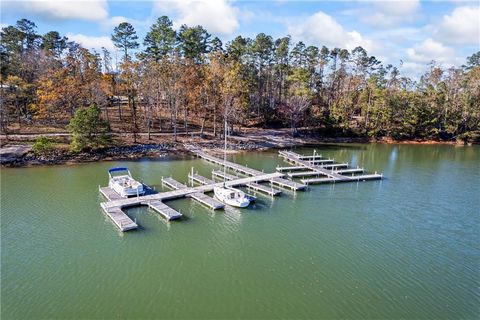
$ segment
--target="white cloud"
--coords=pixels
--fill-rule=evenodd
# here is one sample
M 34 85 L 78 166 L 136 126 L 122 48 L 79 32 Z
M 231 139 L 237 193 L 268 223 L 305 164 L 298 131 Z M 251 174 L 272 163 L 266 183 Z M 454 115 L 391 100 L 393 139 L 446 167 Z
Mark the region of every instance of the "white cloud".
M 155 3 L 154 9 L 156 13 L 166 15 L 174 14 L 174 27 L 177 28 L 183 24 L 191 26 L 201 25 L 206 28 L 209 32 L 226 35 L 235 32 L 239 26 L 238 16 L 240 11 L 237 7 L 233 6 L 229 0 L 160 0 Z
M 450 15 L 444 15 L 440 23 L 435 28 L 435 37 L 448 43 L 459 44 L 467 44 L 480 46 L 480 7 L 468 6 L 462 6 L 454 9 Z
M 358 16 L 362 22 L 375 26 L 392 26 L 404 22 L 412 22 L 417 18 L 420 7 L 420 0 L 383 0 L 379 1 L 360 1 L 363 3 L 367 4 L 367 7 L 356 10 L 349 10 L 345 12 L 346 14 Z
M 446 66 L 451 66 L 459 63 L 460 62 L 454 49 L 432 39 L 428 38 L 422 42 L 417 44 L 410 48 L 406 49 L 406 54 L 409 62 L 414 63 L 421 63 L 425 64 L 430 62 L 434 60 Z
M 314 44 L 320 46 L 324 45 L 331 48 L 332 46 L 344 48 L 351 50 L 360 45 L 368 51 L 374 50 L 375 46 L 374 42 L 372 40 L 366 39 L 358 32 L 356 30 L 346 31 L 335 19 L 323 12 L 319 11 L 311 16 L 300 21 L 289 22 L 287 26 L 288 33 L 292 35 L 292 37 L 298 40 L 301 40 L 309 44 Z
M 110 36 L 87 36 L 82 34 L 78 34 L 68 33 L 67 36 L 69 40 L 72 40 L 80 44 L 84 47 L 88 49 L 94 49 L 98 52 L 100 52 L 102 47 L 104 47 L 111 52 L 114 52 L 116 49 L 111 40 Z
M 415 12 L 420 6 L 420 0 L 384 0 L 380 1 L 373 1 L 374 6 L 384 13 L 396 15 L 402 15 L 411 14 Z
M 119 24 L 123 22 L 127 22 L 132 23 L 131 19 L 127 18 L 123 16 L 114 16 L 112 17 L 111 17 L 106 21 L 104 23 L 105 26 L 110 27 L 115 27 L 119 25 Z
M 108 6 L 106 0 L 84 0 L 80 1 L 64 0 L 28 0 L 24 1 L 2 1 L 2 6 L 4 6 L 4 10 L 9 9 L 13 9 L 34 14 L 41 18 L 49 20 L 66 20 L 75 19 L 93 21 L 101 21 L 108 18 Z

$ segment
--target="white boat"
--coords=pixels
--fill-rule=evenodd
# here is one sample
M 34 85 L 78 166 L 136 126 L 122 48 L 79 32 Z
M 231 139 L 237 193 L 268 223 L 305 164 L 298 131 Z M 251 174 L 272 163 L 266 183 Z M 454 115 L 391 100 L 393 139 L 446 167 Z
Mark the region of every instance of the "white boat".
M 130 171 L 129 172 L 128 168 L 119 167 L 108 169 L 109 177 L 109 187 L 115 191 L 122 197 L 142 195 L 146 192 L 143 187 L 143 184 L 139 182 L 132 178 Z M 117 173 L 115 175 L 112 173 Z
M 225 129 L 224 134 L 225 138 L 224 155 L 224 182 L 222 186 L 218 186 L 214 187 L 214 194 L 217 199 L 222 202 L 226 204 L 231 206 L 244 208 L 248 206 L 253 199 L 242 191 L 231 187 L 227 187 L 225 184 L 226 174 L 226 159 L 227 137 L 227 123 L 226 121 L 227 117 L 225 114 Z
M 234 188 L 229 187 L 222 185 L 224 186 L 218 186 L 214 187 L 214 194 L 217 199 L 226 204 L 231 206 L 243 208 L 249 206 L 251 198 L 242 191 Z

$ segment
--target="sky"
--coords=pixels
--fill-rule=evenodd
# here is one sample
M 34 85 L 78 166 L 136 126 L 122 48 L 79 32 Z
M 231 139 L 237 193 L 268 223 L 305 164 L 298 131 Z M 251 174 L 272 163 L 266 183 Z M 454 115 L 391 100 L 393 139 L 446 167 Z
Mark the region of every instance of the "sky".
M 71 0 L 27 0 L 7 1 L 1 0 L 1 27 L 14 24 L 18 19 L 26 18 L 35 22 L 41 34 L 55 30 L 88 48 L 99 51 L 102 46 L 115 53 L 115 48 L 110 39 L 113 28 L 123 21 L 130 22 L 135 28 L 141 41 L 158 17 L 166 15 L 172 19 L 176 29 L 183 24 L 191 26 L 202 25 L 214 36 L 218 37 L 225 43 L 240 35 L 253 38 L 262 32 L 277 38 L 290 35 L 294 42 L 301 41 L 308 45 L 346 48 L 350 50 L 360 45 L 385 64 L 401 65 L 401 70 L 408 75 L 423 72 L 432 59 L 443 67 L 460 66 L 465 63 L 467 57 L 480 50 L 480 1 L 444 0 L 423 1 L 419 0 L 296 1 L 280 0 L 261 1 L 205 0 L 159 0 L 143 1 Z

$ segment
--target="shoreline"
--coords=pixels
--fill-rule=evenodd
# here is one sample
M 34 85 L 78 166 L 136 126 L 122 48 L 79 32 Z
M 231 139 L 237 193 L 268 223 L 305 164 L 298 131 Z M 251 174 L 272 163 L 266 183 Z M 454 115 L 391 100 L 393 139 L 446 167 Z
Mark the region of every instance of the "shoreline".
M 72 154 L 66 150 L 56 150 L 52 154 L 44 156 L 36 156 L 31 150 L 31 146 L 21 145 L 5 145 L 2 149 L 0 167 L 26 167 L 75 164 L 102 161 L 114 161 L 148 159 L 158 159 L 170 156 L 177 156 L 190 154 L 185 145 L 194 144 L 201 148 L 214 153 L 223 152 L 223 139 L 215 138 L 211 139 L 193 138 L 183 138 L 176 142 L 170 141 L 162 143 L 140 143 L 121 146 L 115 146 L 97 150 L 92 152 L 84 152 L 77 154 Z M 398 141 L 391 139 L 340 138 L 326 137 L 321 138 L 303 137 L 296 138 L 276 136 L 272 137 L 232 136 L 228 142 L 229 148 L 228 153 L 235 153 L 297 147 L 317 146 L 322 144 L 361 143 L 395 144 L 404 145 L 408 144 L 425 145 L 439 144 L 465 146 L 454 141 L 418 140 L 410 140 Z

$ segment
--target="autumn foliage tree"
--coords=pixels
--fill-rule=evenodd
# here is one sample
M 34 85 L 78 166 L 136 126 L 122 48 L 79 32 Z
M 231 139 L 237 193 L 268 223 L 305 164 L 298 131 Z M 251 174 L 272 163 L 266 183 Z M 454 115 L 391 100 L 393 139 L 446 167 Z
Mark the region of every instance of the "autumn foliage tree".
M 100 117 L 111 121 L 114 131 L 121 133 L 133 133 L 134 143 L 140 132 L 146 132 L 151 139 L 153 131 L 172 132 L 176 140 L 179 132 L 200 131 L 202 136 L 210 132 L 215 136 L 223 130 L 221 124 L 226 114 L 231 126 L 289 127 L 294 135 L 310 132 L 332 135 L 351 135 L 375 138 L 390 137 L 397 139 L 480 139 L 480 74 L 480 53 L 473 53 L 463 66 L 444 68 L 433 61 L 420 76 L 408 77 L 400 66 L 384 65 L 361 46 L 353 49 L 318 47 L 301 42 L 294 43 L 289 36 L 276 39 L 262 32 L 251 38 L 239 36 L 224 44 L 201 26 L 182 25 L 177 31 L 167 16 L 158 17 L 141 42 L 132 24 L 123 21 L 112 32 L 112 41 L 122 56 L 120 64 L 105 48 L 100 54 L 85 48 L 54 31 L 38 34 L 35 23 L 26 19 L 2 28 L 0 45 L 2 98 L 0 114 L 2 132 L 21 131 L 30 126 L 63 129 L 79 108 L 94 104 L 101 110 Z

